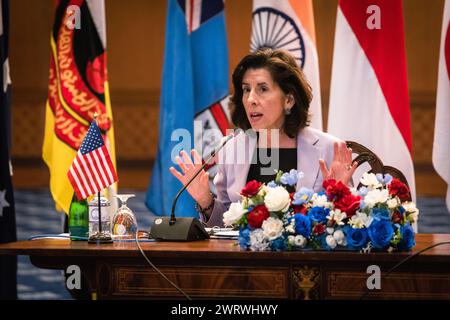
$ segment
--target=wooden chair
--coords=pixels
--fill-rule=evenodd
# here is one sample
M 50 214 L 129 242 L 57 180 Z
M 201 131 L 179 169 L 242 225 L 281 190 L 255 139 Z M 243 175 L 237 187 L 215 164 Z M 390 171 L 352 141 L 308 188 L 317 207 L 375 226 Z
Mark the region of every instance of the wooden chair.
M 352 141 L 346 141 L 347 147 L 352 149 L 352 152 L 357 155 L 353 160 L 357 162 L 359 166 L 366 162 L 370 165 L 371 169 L 368 173 L 373 173 L 389 174 L 394 177 L 398 179 L 409 187 L 408 183 L 405 176 L 401 171 L 394 167 L 390 166 L 385 166 L 379 157 L 368 148 L 356 142 Z M 362 185 L 359 183 L 358 188 Z M 413 200 L 410 197 L 409 201 Z

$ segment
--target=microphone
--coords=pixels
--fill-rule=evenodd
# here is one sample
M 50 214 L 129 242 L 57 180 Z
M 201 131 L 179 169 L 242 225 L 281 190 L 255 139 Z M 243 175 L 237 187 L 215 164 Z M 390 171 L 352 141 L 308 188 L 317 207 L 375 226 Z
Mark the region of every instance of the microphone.
M 179 191 L 173 200 L 170 218 L 164 217 L 156 218 L 150 232 L 150 237 L 157 240 L 170 241 L 187 241 L 202 240 L 210 237 L 198 219 L 194 218 L 175 218 L 175 210 L 177 201 L 180 196 L 200 173 L 206 166 L 209 162 L 235 135 L 232 133 L 223 137 L 220 142 L 218 147 L 210 154 L 203 164 L 192 177 Z

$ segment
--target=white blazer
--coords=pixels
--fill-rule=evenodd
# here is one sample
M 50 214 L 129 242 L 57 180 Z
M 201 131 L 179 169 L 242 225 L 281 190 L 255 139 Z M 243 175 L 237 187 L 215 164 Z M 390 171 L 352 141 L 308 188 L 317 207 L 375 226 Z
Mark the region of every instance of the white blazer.
M 214 179 L 217 195 L 212 213 L 209 219 L 206 223 L 208 227 L 218 226 L 223 227 L 223 214 L 229 207 L 232 202 L 237 202 L 241 199 L 240 192 L 246 184 L 246 181 L 257 142 L 256 136 L 242 131 L 228 142 L 226 146 L 219 152 L 217 173 Z M 302 187 L 306 187 L 312 189 L 316 192 L 322 190 L 322 184 L 323 180 L 319 165 L 319 159 L 324 159 L 328 167 L 329 167 L 333 159 L 334 150 L 333 145 L 335 141 L 343 141 L 333 136 L 312 128 L 307 127 L 299 131 L 297 138 L 297 171 L 304 173 L 304 177 L 297 182 L 296 191 Z M 201 214 L 199 219 L 204 220 Z

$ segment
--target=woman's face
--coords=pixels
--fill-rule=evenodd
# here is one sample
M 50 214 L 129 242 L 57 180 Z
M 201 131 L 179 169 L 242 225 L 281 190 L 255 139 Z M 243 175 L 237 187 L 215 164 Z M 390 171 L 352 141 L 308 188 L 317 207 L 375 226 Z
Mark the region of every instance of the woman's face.
M 249 121 L 252 128 L 257 131 L 261 129 L 281 129 L 284 123 L 284 108 L 287 107 L 286 100 L 286 96 L 279 86 L 273 79 L 269 71 L 264 68 L 259 68 L 257 69 L 249 69 L 245 72 L 242 83 L 242 88 L 243 92 L 242 101 Z

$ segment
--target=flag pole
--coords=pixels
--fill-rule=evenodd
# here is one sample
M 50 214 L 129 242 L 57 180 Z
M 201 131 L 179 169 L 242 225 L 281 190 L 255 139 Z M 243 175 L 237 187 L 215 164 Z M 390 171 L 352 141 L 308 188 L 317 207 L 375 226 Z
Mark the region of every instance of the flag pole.
M 101 212 L 101 203 L 100 199 L 101 199 L 100 191 L 99 190 L 97 195 L 98 199 L 98 215 L 99 227 L 98 231 L 101 236 L 102 231 L 102 227 Z

